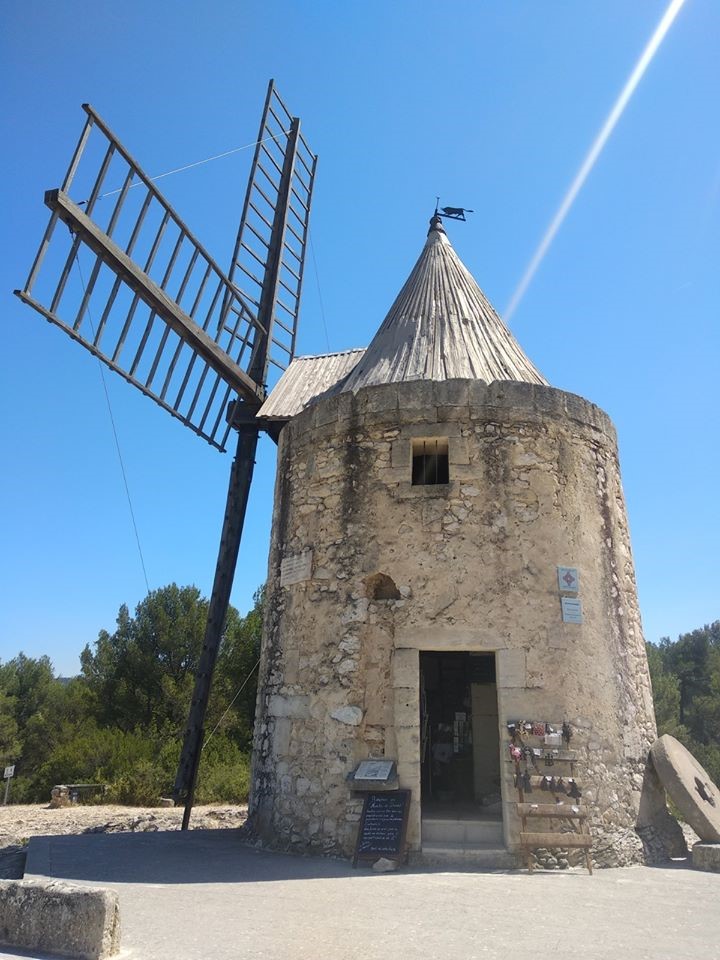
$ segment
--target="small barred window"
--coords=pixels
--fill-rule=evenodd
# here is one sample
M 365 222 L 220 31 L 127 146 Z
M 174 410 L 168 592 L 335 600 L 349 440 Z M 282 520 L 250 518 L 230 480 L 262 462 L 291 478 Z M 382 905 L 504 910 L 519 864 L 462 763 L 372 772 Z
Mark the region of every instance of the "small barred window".
M 449 472 L 448 439 L 430 438 L 428 439 L 415 439 L 412 443 L 412 485 L 424 485 L 445 484 L 449 483 Z

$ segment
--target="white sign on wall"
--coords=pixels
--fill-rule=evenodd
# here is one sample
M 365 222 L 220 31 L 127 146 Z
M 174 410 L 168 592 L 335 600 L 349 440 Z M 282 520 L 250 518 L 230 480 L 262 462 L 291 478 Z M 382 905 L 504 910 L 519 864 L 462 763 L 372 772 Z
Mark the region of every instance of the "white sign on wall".
M 312 550 L 307 550 L 300 554 L 288 556 L 282 559 L 281 563 L 280 580 L 280 586 L 286 586 L 310 579 L 312 574 L 312 564 L 313 554 Z
M 561 597 L 562 617 L 563 622 L 583 624 L 582 602 L 580 598 Z
M 564 566 L 557 566 L 558 583 L 558 587 L 561 592 L 572 593 L 577 593 L 579 589 L 579 576 L 577 568 L 573 568 Z
M 354 778 L 358 780 L 369 780 L 386 781 L 390 779 L 394 771 L 395 763 L 391 760 L 368 760 L 360 763 L 355 773 Z

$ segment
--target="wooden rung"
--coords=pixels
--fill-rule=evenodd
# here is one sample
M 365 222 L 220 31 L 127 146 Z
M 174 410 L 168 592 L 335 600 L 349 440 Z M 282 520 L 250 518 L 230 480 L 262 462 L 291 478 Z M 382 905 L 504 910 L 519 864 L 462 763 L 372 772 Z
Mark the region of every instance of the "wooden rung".
M 531 786 L 540 790 L 542 782 L 545 778 L 545 774 L 533 774 L 531 776 Z M 565 790 L 569 789 L 570 785 L 567 777 L 563 777 L 565 785 Z M 573 777 L 573 779 L 578 786 L 581 786 L 582 781 L 576 777 Z M 547 776 L 551 778 L 554 774 L 548 772 Z M 551 791 L 542 791 L 544 792 L 551 793 Z M 561 794 L 564 791 L 560 791 Z
M 560 817 L 574 819 L 583 819 L 587 818 L 587 811 L 579 807 L 578 812 L 574 812 L 571 805 L 567 803 L 554 804 L 544 803 L 517 802 L 517 811 L 520 816 L 531 817 Z
M 553 755 L 554 763 L 563 762 L 568 762 L 573 763 L 577 762 L 577 756 L 575 752 L 562 751 Z M 538 765 L 543 765 L 545 758 L 545 752 L 549 752 L 552 753 L 552 750 L 558 748 L 548 748 L 547 751 L 544 751 L 542 756 L 535 757 L 535 760 Z M 520 762 L 526 763 L 526 759 L 523 757 L 521 761 L 517 761 L 510 756 L 505 757 L 505 762 L 511 763 Z
M 523 847 L 528 847 L 532 849 L 543 847 L 548 848 L 567 848 L 571 847 L 582 848 L 590 848 L 592 845 L 592 837 L 589 835 L 584 835 L 573 833 L 528 833 L 520 832 L 520 842 Z

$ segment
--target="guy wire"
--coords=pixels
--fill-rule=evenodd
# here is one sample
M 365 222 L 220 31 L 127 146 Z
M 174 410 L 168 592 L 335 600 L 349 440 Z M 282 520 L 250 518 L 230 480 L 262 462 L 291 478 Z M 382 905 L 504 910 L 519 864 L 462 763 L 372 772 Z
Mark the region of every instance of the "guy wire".
M 324 305 L 321 290 L 319 276 L 312 235 L 312 231 L 309 229 L 308 234 L 310 243 L 310 247 L 314 270 L 320 308 L 321 317 L 324 329 L 328 352 L 332 351 L 331 350 L 325 314 Z
M 147 178 L 152 182 L 156 181 L 177 173 L 217 160 L 270 141 L 278 141 L 281 136 L 288 136 L 289 131 L 281 131 L 281 133 L 269 136 L 263 139 L 241 146 L 237 147 L 216 155 L 171 170 L 159 175 Z M 120 193 L 122 188 L 118 188 L 99 195 L 98 199 L 103 199 Z M 129 189 L 135 186 L 139 186 L 144 181 L 138 180 L 129 185 Z
M 201 748 L 201 752 L 203 750 L 220 726 L 225 717 L 252 676 L 258 667 L 260 662 L 260 657 L 258 659 L 248 674 L 226 709 L 211 732 L 205 739 Z
M 147 593 L 151 593 L 140 539 L 131 497 L 124 463 L 104 371 L 102 361 L 97 357 L 104 392 L 110 419 L 115 444 L 119 461 L 133 528 L 146 587 Z M 86 287 L 77 249 L 74 256 L 83 290 L 83 295 L 86 296 Z M 96 333 L 88 302 L 87 310 L 88 316 L 94 339 Z

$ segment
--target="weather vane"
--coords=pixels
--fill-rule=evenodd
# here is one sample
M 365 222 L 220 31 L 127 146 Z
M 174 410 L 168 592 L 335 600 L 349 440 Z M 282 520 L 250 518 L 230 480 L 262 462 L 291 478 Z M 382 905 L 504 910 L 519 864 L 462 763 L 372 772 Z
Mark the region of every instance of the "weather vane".
M 474 213 L 474 211 L 467 208 L 455 207 L 447 207 L 439 208 L 439 195 L 436 199 L 436 205 L 434 215 L 446 217 L 452 219 L 466 221 L 465 213 Z

